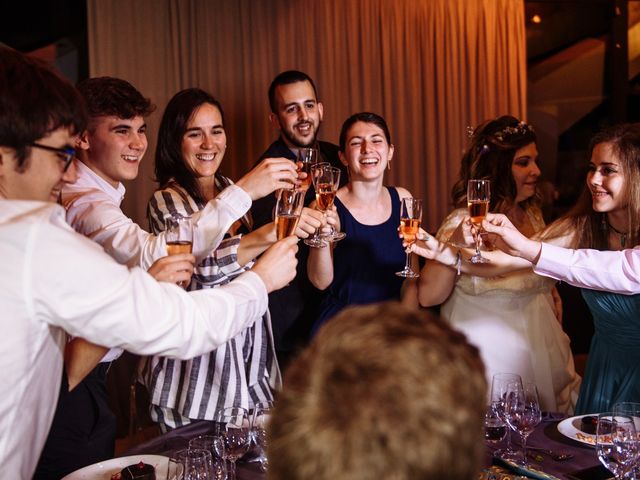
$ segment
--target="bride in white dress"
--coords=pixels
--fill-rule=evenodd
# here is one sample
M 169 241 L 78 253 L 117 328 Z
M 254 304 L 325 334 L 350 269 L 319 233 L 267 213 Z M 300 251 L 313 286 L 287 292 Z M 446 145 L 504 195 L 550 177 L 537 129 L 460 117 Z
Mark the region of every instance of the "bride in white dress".
M 493 374 L 504 372 L 520 374 L 524 380 L 537 384 L 542 409 L 572 414 L 580 384 L 580 378 L 575 372 L 569 339 L 561 328 L 561 308 L 553 280 L 535 275 L 532 271 L 521 271 L 489 278 L 483 278 L 466 274 L 458 275 L 457 258 L 450 266 L 434 261 L 427 261 L 421 273 L 418 295 L 422 306 L 441 305 L 441 314 L 450 324 L 466 334 L 469 341 L 478 347 L 485 365 L 487 380 L 490 386 Z M 490 211 L 505 213 L 523 234 L 531 236 L 545 227 L 536 195 L 536 184 L 540 174 L 537 162 L 536 137 L 532 127 L 511 116 L 503 116 L 477 126 L 473 133 L 472 144 L 462 159 L 459 179 L 452 191 L 455 206 L 460 206 L 445 219 L 436 236 L 441 242 L 448 242 L 467 213 L 466 204 L 466 184 L 469 179 L 489 179 L 491 183 Z

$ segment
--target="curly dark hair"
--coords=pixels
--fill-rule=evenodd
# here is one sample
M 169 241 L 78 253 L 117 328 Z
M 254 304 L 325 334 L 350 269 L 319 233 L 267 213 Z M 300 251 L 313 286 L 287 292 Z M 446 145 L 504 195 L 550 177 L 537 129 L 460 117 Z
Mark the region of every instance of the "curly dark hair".
M 452 200 L 456 207 L 466 207 L 466 200 L 467 184 L 469 179 L 487 179 L 491 181 L 491 191 L 490 212 L 504 212 L 516 201 L 517 189 L 511 170 L 515 152 L 526 145 L 536 142 L 536 134 L 531 126 L 510 115 L 505 115 L 482 123 L 472 132 L 471 145 L 462 157 L 458 181 L 454 185 L 452 189 Z M 523 201 L 524 205 L 538 201 L 535 196 Z

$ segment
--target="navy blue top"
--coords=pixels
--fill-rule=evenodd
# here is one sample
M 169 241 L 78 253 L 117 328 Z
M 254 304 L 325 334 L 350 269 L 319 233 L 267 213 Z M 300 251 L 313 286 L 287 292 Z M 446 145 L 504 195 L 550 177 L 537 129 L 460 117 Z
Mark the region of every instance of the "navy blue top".
M 319 317 L 312 330 L 312 337 L 322 324 L 348 305 L 365 304 L 400 298 L 400 290 L 404 279 L 394 274 L 403 269 L 406 257 L 397 229 L 400 223 L 401 202 L 397 190 L 392 187 L 386 187 L 391 197 L 391 216 L 384 222 L 377 225 L 365 225 L 358 222 L 350 213 L 341 201 L 336 196 L 335 201 L 342 231 L 346 233 L 346 237 L 335 245 L 333 262 L 334 266 L 334 278 L 321 305 Z

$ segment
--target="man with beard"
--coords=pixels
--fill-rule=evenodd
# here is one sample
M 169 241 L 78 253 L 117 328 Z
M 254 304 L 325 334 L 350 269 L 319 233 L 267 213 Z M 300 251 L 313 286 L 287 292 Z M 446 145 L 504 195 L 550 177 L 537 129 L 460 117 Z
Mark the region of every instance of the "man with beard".
M 269 87 L 270 122 L 279 132 L 279 136 L 261 156 L 259 160 L 274 156 L 288 158 L 296 162 L 299 148 L 318 148 L 321 157 L 320 161 L 327 162 L 341 170 L 340 187 L 347 183 L 348 177 L 345 166 L 339 161 L 338 148 L 335 144 L 316 140 L 323 117 L 323 104 L 318 101 L 316 88 L 312 79 L 303 72 L 293 70 L 283 72 L 276 76 Z M 275 346 L 280 365 L 283 370 L 297 348 L 304 345 L 308 339 L 310 328 L 314 321 L 321 293 L 309 283 L 306 272 L 307 247 L 301 243 L 297 277 L 290 285 L 269 297 L 270 312 L 272 317 Z M 269 195 L 254 202 L 251 209 L 254 229 L 272 221 L 276 200 L 276 195 Z M 312 186 L 308 189 L 305 199 L 305 206 L 315 200 L 315 192 Z M 314 212 L 318 221 L 322 218 L 320 212 Z

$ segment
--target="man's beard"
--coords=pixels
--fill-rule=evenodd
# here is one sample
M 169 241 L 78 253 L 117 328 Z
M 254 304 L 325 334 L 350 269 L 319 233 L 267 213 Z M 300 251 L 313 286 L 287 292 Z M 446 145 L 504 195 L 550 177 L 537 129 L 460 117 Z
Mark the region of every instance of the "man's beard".
M 309 141 L 303 144 L 288 131 L 281 126 L 280 130 L 282 135 L 290 144 L 296 148 L 301 148 L 312 147 L 316 143 L 317 137 L 320 129 L 321 121 L 315 130 L 313 135 Z

